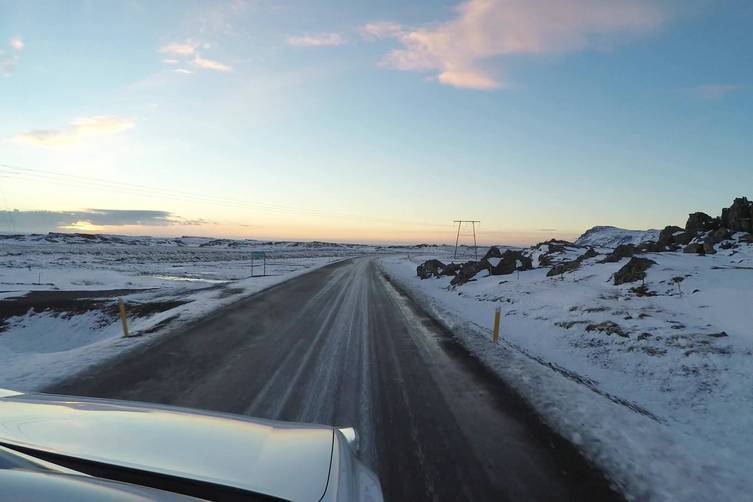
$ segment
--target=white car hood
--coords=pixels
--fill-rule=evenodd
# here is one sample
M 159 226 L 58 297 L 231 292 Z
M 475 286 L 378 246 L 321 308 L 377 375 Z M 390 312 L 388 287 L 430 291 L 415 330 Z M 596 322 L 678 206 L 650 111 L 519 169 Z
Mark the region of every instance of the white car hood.
M 0 443 L 25 447 L 68 456 L 229 486 L 294 501 L 319 500 L 326 491 L 332 455 L 334 431 L 331 427 L 253 419 L 224 414 L 139 403 L 130 403 L 111 400 L 34 394 L 0 396 Z

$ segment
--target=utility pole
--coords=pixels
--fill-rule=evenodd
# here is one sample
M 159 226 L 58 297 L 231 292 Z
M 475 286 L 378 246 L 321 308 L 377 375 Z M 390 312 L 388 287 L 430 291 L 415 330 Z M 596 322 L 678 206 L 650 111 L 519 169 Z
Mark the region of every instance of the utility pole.
M 457 258 L 457 251 L 459 243 L 460 232 L 462 224 L 466 224 L 471 223 L 473 230 L 474 252 L 475 259 L 478 260 L 477 245 L 475 226 L 476 223 L 480 223 L 480 220 L 453 220 L 458 226 L 457 234 L 456 238 L 456 242 L 453 259 Z

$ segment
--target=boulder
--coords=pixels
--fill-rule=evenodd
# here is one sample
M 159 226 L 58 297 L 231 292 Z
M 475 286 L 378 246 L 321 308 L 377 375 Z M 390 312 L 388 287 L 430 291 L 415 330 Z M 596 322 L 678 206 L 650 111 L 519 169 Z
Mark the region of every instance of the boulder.
M 703 212 L 690 213 L 686 223 L 685 230 L 691 233 L 705 232 L 718 229 L 721 223 L 718 218 L 714 218 Z
M 684 231 L 673 234 L 673 243 L 680 245 L 686 245 L 690 243 L 694 237 L 692 233 L 687 231 Z
M 722 209 L 721 222 L 722 225 L 732 231 L 753 232 L 753 202 L 748 201 L 747 197 L 741 197 L 735 199 L 731 207 Z
M 634 255 L 636 250 L 634 245 L 630 244 L 621 244 L 616 247 L 613 251 L 602 260 L 602 263 L 616 262 L 623 258 L 628 258 Z
M 581 261 L 576 259 L 571 261 L 561 263 L 554 266 L 547 272 L 547 277 L 550 277 L 563 274 L 566 272 L 570 272 L 576 270 L 580 267 Z
M 633 282 L 645 279 L 646 271 L 657 262 L 646 258 L 636 257 L 632 257 L 629 262 L 614 274 L 614 284 L 617 285 Z
M 488 269 L 488 264 L 481 261 L 470 261 L 461 265 L 452 281 L 449 283 L 454 286 L 464 284 L 471 280 L 477 274 L 481 271 Z
M 597 253 L 593 248 L 588 248 L 588 250 L 577 258 L 577 261 L 581 262 L 587 259 L 595 257 L 599 255 L 598 251 Z
M 705 255 L 705 252 L 703 244 L 695 242 L 692 242 L 683 248 L 683 252 L 686 253 L 695 253 L 701 255 Z
M 523 255 L 520 251 L 507 250 L 498 257 L 485 257 L 483 261 L 487 262 L 491 275 L 503 275 L 510 274 L 517 270 L 530 270 L 533 268 L 532 261 L 529 257 Z
M 674 243 L 674 235 L 680 232 L 685 231 L 681 228 L 676 226 L 669 225 L 671 226 L 667 226 L 660 232 L 659 237 L 657 242 L 666 245 Z
M 712 232 L 707 236 L 707 240 L 712 240 L 715 244 L 731 238 L 731 233 L 727 228 L 722 227 Z
M 461 264 L 451 263 L 444 267 L 441 272 L 441 275 L 446 276 L 455 276 L 461 267 Z
M 714 246 L 715 242 L 711 239 L 705 239 L 702 245 L 703 247 L 704 254 L 716 254 L 716 250 Z
M 417 276 L 422 279 L 426 279 L 432 277 L 439 277 L 442 273 L 446 266 L 440 261 L 435 259 L 431 259 L 426 261 L 417 267 Z

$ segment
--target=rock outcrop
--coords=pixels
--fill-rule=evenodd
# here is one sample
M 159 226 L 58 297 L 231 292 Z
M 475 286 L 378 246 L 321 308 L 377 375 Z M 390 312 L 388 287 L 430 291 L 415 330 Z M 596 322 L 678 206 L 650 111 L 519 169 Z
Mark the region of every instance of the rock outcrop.
M 613 277 L 614 283 L 616 285 L 633 282 L 645 279 L 647 270 L 657 262 L 646 258 L 636 257 L 632 257 L 628 263 L 615 273 Z

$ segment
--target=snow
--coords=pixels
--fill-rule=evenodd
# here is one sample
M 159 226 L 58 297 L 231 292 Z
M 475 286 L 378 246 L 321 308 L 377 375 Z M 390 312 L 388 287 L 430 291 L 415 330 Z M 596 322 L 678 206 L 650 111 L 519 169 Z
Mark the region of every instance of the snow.
M 421 280 L 416 277 L 415 266 L 427 258 L 447 259 L 439 255 L 382 257 L 381 264 L 387 274 L 457 335 L 470 351 L 519 390 L 550 425 L 572 440 L 632 500 L 726 500 L 747 498 L 753 486 L 750 474 L 753 463 L 753 367 L 750 363 L 753 352 L 753 246 L 743 245 L 711 256 L 677 253 L 655 253 L 644 255 L 657 263 L 649 269 L 644 286 L 656 296 L 638 296 L 637 283 L 613 286 L 610 276 L 627 262 L 599 263 L 600 257 L 584 260 L 578 270 L 555 277 L 546 277 L 547 267 L 504 276 L 476 275 L 476 280 L 455 288 L 449 286 L 450 277 Z M 489 335 L 496 306 L 502 306 L 501 343 L 494 346 Z M 546 244 L 527 251 L 536 261 L 546 250 Z M 610 322 L 627 336 L 605 332 Z M 586 249 L 573 247 L 571 255 L 582 254 Z
M 299 275 L 342 259 L 367 253 L 424 252 L 426 248 L 400 248 L 316 242 L 270 242 L 192 237 L 162 238 L 75 234 L 0 235 L 0 387 L 24 391 L 39 390 L 79 371 L 185 325 L 247 296 Z M 126 302 L 131 337 L 124 339 L 116 308 L 118 297 Z M 264 270 L 262 260 L 254 259 L 254 277 L 251 277 L 251 252 L 266 252 L 266 276 L 260 277 Z
M 575 244 L 582 246 L 589 246 L 599 248 L 613 248 L 621 244 L 632 244 L 637 245 L 647 241 L 658 241 L 659 230 L 630 230 L 609 226 L 597 226 L 588 230 L 576 240 Z

